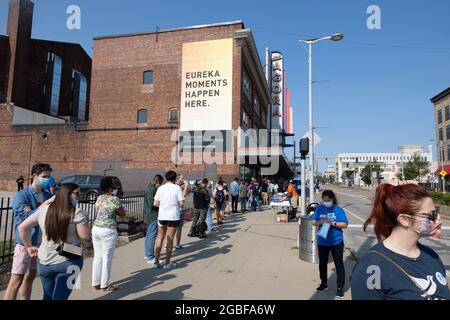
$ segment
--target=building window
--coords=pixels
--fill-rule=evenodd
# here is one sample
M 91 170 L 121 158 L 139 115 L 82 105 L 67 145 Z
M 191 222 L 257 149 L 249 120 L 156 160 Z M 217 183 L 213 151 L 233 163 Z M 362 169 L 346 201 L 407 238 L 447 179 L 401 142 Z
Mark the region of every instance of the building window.
M 179 122 L 179 117 L 178 108 L 171 108 L 169 111 L 169 117 L 168 122 L 171 123 L 175 123 Z
M 440 141 L 444 140 L 443 137 L 443 128 L 439 128 L 439 139 Z
M 87 91 L 88 84 L 86 79 L 84 75 L 76 70 L 72 70 L 72 109 L 71 113 L 73 117 L 77 119 L 82 121 L 86 120 Z
M 261 112 L 261 107 L 259 101 L 260 100 L 256 97 L 255 96 L 254 103 L 254 107 L 257 115 L 259 116 Z
M 442 110 L 439 110 L 438 113 L 438 124 L 441 124 L 442 122 Z
M 243 79 L 242 84 L 243 88 L 242 89 L 245 95 L 249 100 L 251 102 L 252 84 L 250 79 L 246 71 L 244 69 L 243 74 Z
M 46 65 L 47 76 L 46 85 L 44 90 L 45 92 L 45 99 L 46 103 L 45 108 L 49 115 L 58 116 L 59 110 L 59 103 L 61 82 L 62 66 L 62 61 L 60 57 L 53 53 L 48 53 L 47 66 Z
M 137 123 L 140 124 L 146 124 L 148 121 L 148 110 L 146 109 L 139 109 L 137 113 Z
M 148 70 L 144 72 L 143 77 L 143 84 L 145 85 L 152 84 L 153 82 L 153 71 L 149 70 Z
M 250 128 L 251 128 L 251 120 L 247 113 L 244 110 L 242 113 L 242 120 L 241 127 L 244 131 Z
M 446 106 L 445 109 L 445 121 L 446 121 L 450 120 L 450 106 Z

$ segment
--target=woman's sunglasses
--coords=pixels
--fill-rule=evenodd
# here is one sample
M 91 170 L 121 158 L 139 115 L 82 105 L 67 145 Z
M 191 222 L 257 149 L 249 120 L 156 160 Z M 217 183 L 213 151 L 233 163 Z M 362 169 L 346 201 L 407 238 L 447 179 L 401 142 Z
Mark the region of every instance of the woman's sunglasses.
M 422 213 L 414 214 L 417 216 L 426 217 L 429 221 L 434 222 L 436 222 L 437 219 L 439 214 L 439 207 L 436 207 L 436 209 L 428 213 Z

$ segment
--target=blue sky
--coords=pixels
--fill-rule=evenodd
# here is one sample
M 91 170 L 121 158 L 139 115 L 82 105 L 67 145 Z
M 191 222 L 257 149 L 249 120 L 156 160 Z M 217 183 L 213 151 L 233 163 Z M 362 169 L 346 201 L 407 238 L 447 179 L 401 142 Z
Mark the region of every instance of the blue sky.
M 429 139 L 435 139 L 433 109 L 429 99 L 436 94 L 450 86 L 450 17 L 450 1 L 446 0 L 315 0 L 246 1 L 242 0 L 209 1 L 95 0 L 35 0 L 33 37 L 81 43 L 88 53 L 92 53 L 92 38 L 95 36 L 154 30 L 156 26 L 162 29 L 228 21 L 243 20 L 246 26 L 252 28 L 262 61 L 265 47 L 280 51 L 285 55 L 289 86 L 291 90 L 295 116 L 294 125 L 296 135 L 301 136 L 307 131 L 308 115 L 307 83 L 308 77 L 307 52 L 297 39 L 304 37 L 326 36 L 338 31 L 345 35 L 344 41 L 338 42 L 325 41 L 315 45 L 313 53 L 313 79 L 319 82 L 314 85 L 314 122 L 317 127 L 330 127 L 316 130 L 323 140 L 316 148 L 316 155 L 332 156 L 340 152 L 394 152 L 400 144 L 430 144 Z M 66 8 L 73 4 L 80 5 L 82 16 L 82 30 L 67 30 L 66 25 Z M 378 5 L 381 9 L 381 30 L 369 30 L 366 25 L 368 5 Z M 0 33 L 5 34 L 8 0 L 0 0 Z

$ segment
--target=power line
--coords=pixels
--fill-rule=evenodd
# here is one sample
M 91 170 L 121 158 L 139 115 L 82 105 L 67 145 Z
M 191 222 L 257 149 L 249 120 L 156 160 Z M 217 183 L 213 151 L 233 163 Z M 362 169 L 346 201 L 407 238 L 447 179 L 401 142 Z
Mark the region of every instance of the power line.
M 377 43 L 358 42 L 354 41 L 349 41 L 345 39 L 342 42 L 347 44 L 365 46 L 379 47 L 402 48 L 407 49 L 430 50 L 450 50 L 450 47 L 435 47 L 415 46 L 399 44 Z M 286 35 L 298 38 L 308 38 L 307 36 L 297 33 L 284 31 L 271 28 L 262 27 L 258 26 L 249 26 L 250 28 L 254 28 L 268 31 L 273 33 Z

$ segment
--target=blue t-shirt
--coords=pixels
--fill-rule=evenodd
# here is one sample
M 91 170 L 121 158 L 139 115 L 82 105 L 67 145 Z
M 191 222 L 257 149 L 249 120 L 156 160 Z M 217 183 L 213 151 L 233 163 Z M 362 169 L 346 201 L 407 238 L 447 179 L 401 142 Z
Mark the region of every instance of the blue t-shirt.
M 344 211 L 341 207 L 337 205 L 333 205 L 332 207 L 328 208 L 323 205 L 319 205 L 316 209 L 313 215 L 312 219 L 316 221 L 320 221 L 322 216 L 327 216 L 328 219 L 334 222 L 343 222 L 348 224 L 348 220 Z M 338 244 L 343 241 L 343 230 L 340 228 L 331 225 L 326 238 L 318 237 L 318 245 L 325 246 L 333 246 Z M 319 230 L 323 227 L 320 225 Z
M 427 299 L 425 292 L 434 299 L 441 299 L 450 300 L 450 292 L 446 278 L 446 270 L 444 265 L 436 252 L 430 248 L 419 243 L 420 255 L 415 259 L 404 256 L 387 249 L 381 241 L 369 250 L 375 250 L 383 254 L 394 261 L 412 277 L 422 289 L 418 288 L 410 278 L 391 262 L 384 257 L 375 252 L 368 252 L 354 267 L 351 277 L 351 285 L 352 299 L 357 300 L 422 300 Z

